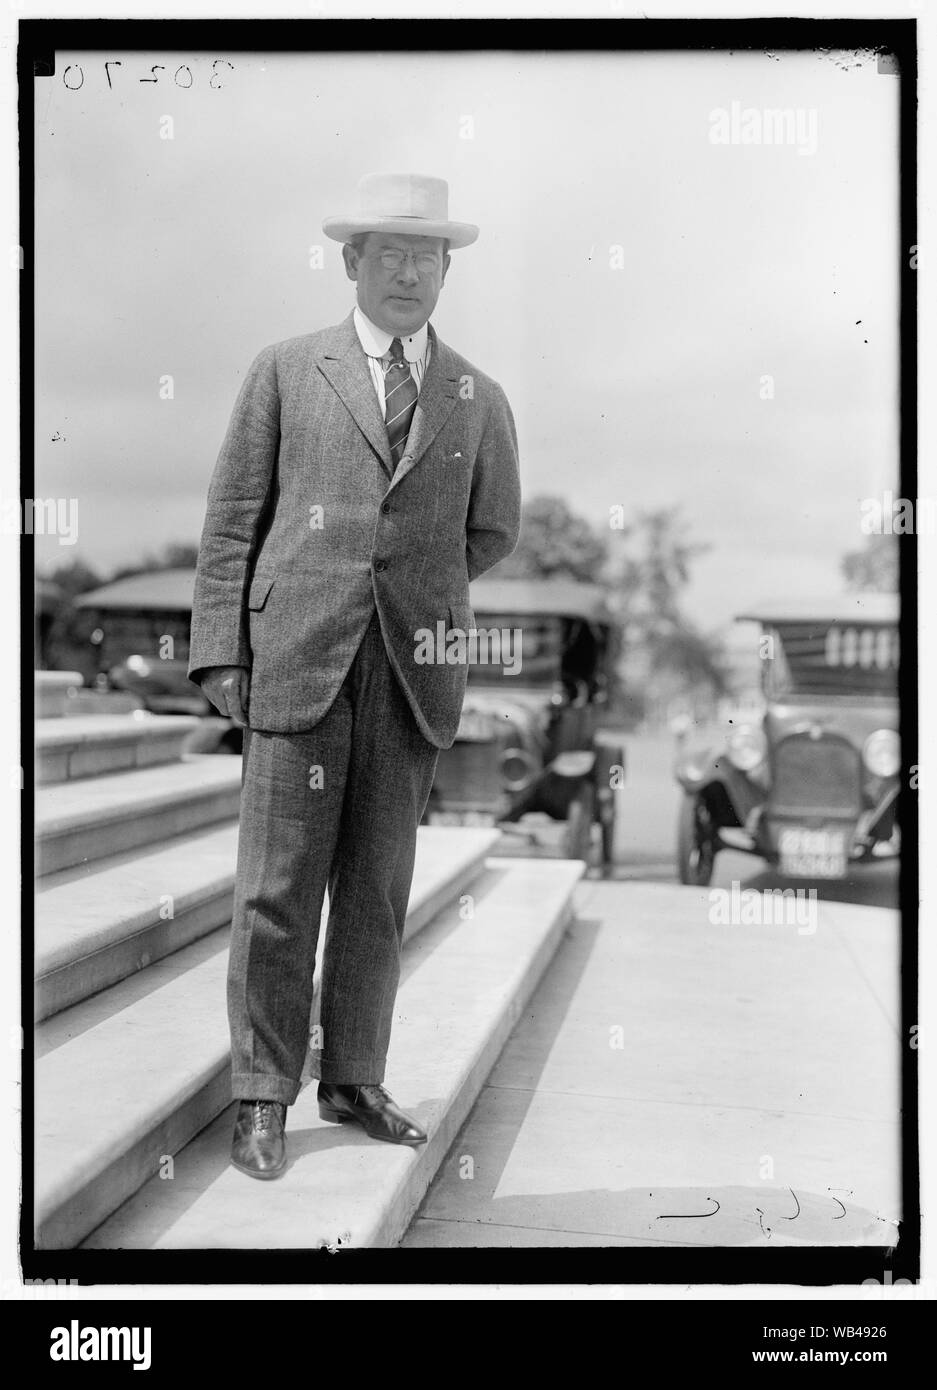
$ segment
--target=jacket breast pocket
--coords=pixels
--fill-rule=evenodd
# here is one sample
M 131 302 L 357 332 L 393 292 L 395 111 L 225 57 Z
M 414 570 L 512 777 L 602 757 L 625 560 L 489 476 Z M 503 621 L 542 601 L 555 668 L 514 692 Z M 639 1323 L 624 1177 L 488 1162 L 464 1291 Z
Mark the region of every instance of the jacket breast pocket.
M 248 598 L 248 609 L 252 611 L 258 611 L 263 609 L 275 580 L 275 576 L 265 575 L 255 575 L 251 582 Z

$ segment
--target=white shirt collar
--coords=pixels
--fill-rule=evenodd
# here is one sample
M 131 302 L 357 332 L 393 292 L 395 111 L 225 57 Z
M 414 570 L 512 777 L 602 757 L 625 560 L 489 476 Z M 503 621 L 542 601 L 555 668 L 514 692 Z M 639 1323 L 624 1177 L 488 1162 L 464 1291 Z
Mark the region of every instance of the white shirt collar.
M 358 337 L 366 354 L 371 357 L 383 358 L 387 355 L 394 337 L 398 336 L 385 331 L 372 322 L 360 309 L 356 304 L 354 308 L 354 322 Z M 420 361 L 425 354 L 428 335 L 427 323 L 412 334 L 401 338 L 405 359 L 409 362 Z

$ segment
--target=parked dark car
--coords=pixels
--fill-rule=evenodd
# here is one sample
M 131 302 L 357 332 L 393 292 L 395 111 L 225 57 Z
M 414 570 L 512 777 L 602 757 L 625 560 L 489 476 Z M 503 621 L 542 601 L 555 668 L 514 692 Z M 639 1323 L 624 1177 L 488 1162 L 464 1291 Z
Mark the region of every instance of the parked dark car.
M 567 581 L 501 580 L 482 578 L 470 586 L 477 638 L 469 653 L 468 685 L 455 745 L 440 753 L 435 781 L 425 819 L 436 824 L 511 824 L 536 811 L 564 824 L 562 851 L 570 857 L 591 859 L 594 826 L 604 866 L 611 862 L 618 787 L 623 776 L 625 752 L 619 738 L 604 732 L 618 647 L 618 630 L 599 587 Z M 493 634 L 516 634 L 493 659 Z
M 897 815 L 901 765 L 897 696 L 898 646 L 898 603 L 895 595 L 861 594 L 847 599 L 810 605 L 781 603 L 746 611 L 739 619 L 760 622 L 764 715 L 758 720 L 742 721 L 679 750 L 675 772 L 683 791 L 677 835 L 677 867 L 682 883 L 709 884 L 718 852 L 727 847 L 764 857 L 780 874 L 793 878 L 844 879 L 852 865 L 900 854 L 900 832 Z

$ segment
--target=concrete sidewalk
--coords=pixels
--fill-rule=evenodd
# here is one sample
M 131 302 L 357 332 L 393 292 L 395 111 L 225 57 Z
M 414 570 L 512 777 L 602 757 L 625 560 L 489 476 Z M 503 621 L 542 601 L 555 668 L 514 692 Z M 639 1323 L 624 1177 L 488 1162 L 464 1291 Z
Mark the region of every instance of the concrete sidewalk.
M 825 1245 L 894 1244 L 900 1213 L 899 916 L 889 909 L 819 901 L 812 935 L 794 925 L 711 925 L 709 890 L 660 884 L 587 881 L 577 889 L 577 919 L 519 1022 L 401 1245 L 405 1247 L 640 1245 Z

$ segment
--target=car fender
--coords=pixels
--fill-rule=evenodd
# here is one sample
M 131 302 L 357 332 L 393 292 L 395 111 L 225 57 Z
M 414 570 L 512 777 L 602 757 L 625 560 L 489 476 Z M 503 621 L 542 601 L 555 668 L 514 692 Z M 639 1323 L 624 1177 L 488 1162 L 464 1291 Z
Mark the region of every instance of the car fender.
M 686 793 L 693 796 L 704 795 L 712 812 L 723 824 L 744 825 L 754 808 L 764 801 L 766 793 L 733 765 L 723 745 L 716 748 L 712 744 L 699 746 L 691 750 L 680 750 L 675 760 L 674 773 L 676 780 Z
M 594 749 L 583 750 L 569 750 L 558 754 L 548 766 L 547 771 L 560 778 L 579 784 L 592 778 L 597 758 Z
M 543 811 L 555 819 L 564 819 L 570 806 L 585 785 L 592 786 L 595 766 L 595 754 L 593 749 L 563 751 L 546 765 L 515 806 L 512 819 L 527 811 Z
M 714 781 L 723 781 L 723 767 L 727 760 L 724 750 L 715 751 L 712 744 L 699 744 L 691 748 L 680 748 L 675 757 L 673 770 L 675 778 L 687 792 L 699 792 Z

